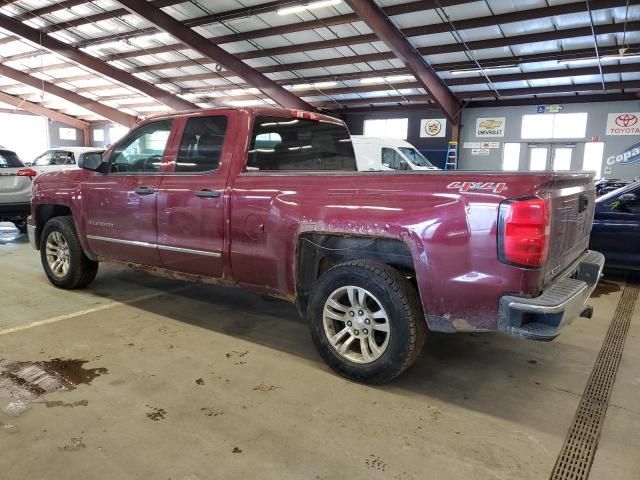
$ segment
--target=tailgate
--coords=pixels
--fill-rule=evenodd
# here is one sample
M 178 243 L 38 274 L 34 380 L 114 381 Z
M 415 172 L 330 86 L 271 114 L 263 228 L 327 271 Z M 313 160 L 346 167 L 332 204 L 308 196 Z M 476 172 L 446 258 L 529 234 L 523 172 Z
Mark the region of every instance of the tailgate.
M 558 173 L 553 176 L 550 187 L 551 201 L 551 219 L 550 242 L 548 260 L 545 268 L 544 283 L 546 285 L 573 263 L 588 246 L 593 219 L 595 204 L 595 189 L 592 173 Z

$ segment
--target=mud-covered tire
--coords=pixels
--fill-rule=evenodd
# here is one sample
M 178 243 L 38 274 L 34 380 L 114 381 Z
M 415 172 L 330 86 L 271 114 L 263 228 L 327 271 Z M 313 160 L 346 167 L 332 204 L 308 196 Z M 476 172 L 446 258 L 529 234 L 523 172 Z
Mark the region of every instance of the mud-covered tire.
M 307 316 L 313 341 L 321 356 L 332 369 L 350 380 L 372 384 L 380 384 L 390 381 L 412 365 L 423 348 L 426 331 L 426 325 L 418 294 L 411 282 L 393 268 L 383 263 L 366 260 L 353 260 L 336 265 L 324 273 L 313 287 L 307 311 Z M 389 338 L 384 350 L 376 344 L 377 351 L 364 345 L 363 332 L 352 329 L 357 325 L 352 322 L 351 328 L 342 320 L 334 320 L 330 313 L 341 313 L 334 309 L 335 299 L 345 291 L 341 298 L 347 298 L 350 287 L 356 287 L 356 291 L 364 291 L 379 304 L 388 321 Z M 348 347 L 367 351 L 367 360 L 362 352 L 361 358 L 351 359 L 339 352 L 339 347 L 332 344 L 338 334 L 332 335 L 336 330 L 341 330 L 350 329 L 345 335 L 359 335 L 352 343 L 358 341 L 360 346 Z M 374 312 L 366 306 L 364 315 L 355 308 L 355 319 L 361 327 L 372 327 Z M 346 304 L 359 304 L 350 298 L 338 302 L 341 309 Z M 375 343 L 384 345 L 384 335 Z M 349 309 L 345 311 L 345 319 L 353 312 Z M 356 293 L 356 297 L 367 298 L 366 294 Z M 348 353 L 354 358 L 358 355 L 357 351 Z M 381 356 L 370 361 L 376 353 Z M 373 342 L 373 338 L 366 341 Z
M 45 224 L 40 241 L 40 253 L 42 266 L 50 282 L 57 287 L 67 289 L 77 289 L 84 288 L 94 280 L 98 271 L 99 263 L 91 260 L 84 253 L 76 232 L 72 216 L 61 216 L 52 218 Z M 65 245 L 68 252 L 67 270 L 55 273 L 47 255 L 47 245 L 48 239 L 61 238 L 65 241 L 58 240 L 58 244 Z

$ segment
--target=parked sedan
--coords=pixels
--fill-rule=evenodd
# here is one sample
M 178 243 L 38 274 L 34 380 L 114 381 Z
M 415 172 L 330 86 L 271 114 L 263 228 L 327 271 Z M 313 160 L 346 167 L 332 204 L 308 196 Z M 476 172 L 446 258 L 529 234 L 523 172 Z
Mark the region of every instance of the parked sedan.
M 24 223 L 27 217 L 30 213 L 30 200 L 32 180 L 37 174 L 35 170 L 25 167 L 15 152 L 0 147 L 0 221 L 5 220 L 11 221 L 21 228 L 24 228 Z
M 31 164 L 39 173 L 75 168 L 79 165 L 86 161 L 91 164 L 95 164 L 99 163 L 102 154 L 104 150 L 99 148 L 85 147 L 60 147 L 49 149 L 35 159 Z
M 595 214 L 589 247 L 604 254 L 606 259 L 606 266 L 625 269 L 640 269 L 640 182 L 636 182 L 609 193 L 596 200 Z

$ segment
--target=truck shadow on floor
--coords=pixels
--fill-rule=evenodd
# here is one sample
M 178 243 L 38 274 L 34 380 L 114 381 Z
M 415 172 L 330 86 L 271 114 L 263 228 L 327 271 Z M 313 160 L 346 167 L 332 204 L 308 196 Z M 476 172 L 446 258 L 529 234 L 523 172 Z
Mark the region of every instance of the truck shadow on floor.
M 584 346 L 582 342 L 563 340 L 563 336 L 550 344 L 523 340 L 494 333 L 462 333 L 453 335 L 429 333 L 421 356 L 413 367 L 391 383 L 374 388 L 401 394 L 406 391 L 454 404 L 470 409 L 520 422 L 527 422 L 522 413 L 527 407 L 540 408 L 553 399 L 574 405 L 581 393 L 598 351 L 600 345 Z M 295 306 L 286 302 L 240 290 L 199 284 L 193 284 L 184 290 L 134 304 L 137 309 L 288 353 L 304 358 L 321 370 L 330 371 L 315 350 L 305 321 L 301 319 Z M 583 335 L 592 320 L 578 319 L 570 328 L 579 329 Z M 132 275 L 131 281 L 144 281 L 144 275 L 132 272 L 117 275 Z M 599 295 L 617 294 L 609 284 Z M 180 283 L 167 281 L 166 287 L 159 287 L 168 291 Z M 96 283 L 96 290 L 87 292 L 99 297 L 100 277 Z M 610 313 L 605 313 L 599 321 L 610 321 Z M 111 281 L 109 272 L 105 272 L 102 280 Z

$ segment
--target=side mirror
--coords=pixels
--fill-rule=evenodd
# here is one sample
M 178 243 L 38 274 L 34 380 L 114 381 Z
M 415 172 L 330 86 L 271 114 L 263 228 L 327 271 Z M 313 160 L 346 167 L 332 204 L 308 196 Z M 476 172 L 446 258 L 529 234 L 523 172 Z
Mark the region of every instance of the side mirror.
M 618 199 L 621 204 L 626 205 L 633 205 L 638 203 L 639 202 L 639 198 L 637 194 L 633 193 L 625 193 L 627 194 L 622 194 Z
M 78 159 L 77 164 L 78 167 L 84 169 L 98 172 L 99 173 L 106 173 L 108 166 L 108 160 L 104 158 L 101 154 L 97 153 L 89 153 L 83 155 Z

